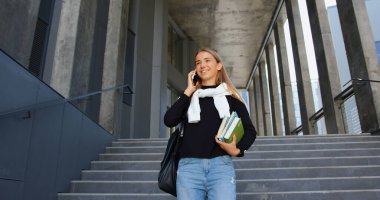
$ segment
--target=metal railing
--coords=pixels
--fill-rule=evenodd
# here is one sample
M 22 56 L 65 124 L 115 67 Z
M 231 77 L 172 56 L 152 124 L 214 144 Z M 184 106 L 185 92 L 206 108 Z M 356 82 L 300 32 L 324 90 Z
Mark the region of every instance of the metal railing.
M 290 134 L 292 135 L 296 135 L 301 132 L 302 132 L 302 125 L 300 125 L 297 127 L 293 130 L 292 130 Z
M 353 83 L 350 85 L 335 97 L 334 100 L 336 102 L 340 105 L 341 109 L 343 107 L 345 102 L 352 98 L 355 94 L 353 86 L 353 84 L 364 84 L 367 82 L 380 83 L 380 81 L 378 80 L 374 80 L 358 78 L 353 78 L 343 85 L 343 87 L 344 87 L 350 83 Z M 313 126 L 321 119 L 325 116 L 324 115 L 323 106 L 322 108 L 313 114 L 309 119 Z M 292 130 L 290 134 L 293 135 L 297 134 L 301 132 L 302 132 L 302 125 L 301 125 Z M 344 120 L 347 120 L 347 116 L 344 116 L 343 110 L 342 109 L 342 113 Z M 347 129 L 347 122 L 344 121 L 345 125 L 345 129 Z M 344 130 L 347 131 L 349 130 Z
M 134 93 L 130 87 L 129 84 L 124 84 L 126 85 L 117 86 L 89 93 L 82 95 L 69 98 L 56 99 L 43 102 L 30 105 L 12 109 L 5 111 L 0 112 L 0 119 L 7 118 L 16 115 L 24 113 L 27 113 L 27 117 L 23 117 L 25 118 L 29 118 L 30 116 L 30 112 L 36 110 L 52 106 L 58 105 L 69 102 L 83 99 L 106 92 L 117 90 L 119 90 L 123 88 L 127 88 L 128 91 L 124 92 L 123 90 L 123 94 L 134 94 Z

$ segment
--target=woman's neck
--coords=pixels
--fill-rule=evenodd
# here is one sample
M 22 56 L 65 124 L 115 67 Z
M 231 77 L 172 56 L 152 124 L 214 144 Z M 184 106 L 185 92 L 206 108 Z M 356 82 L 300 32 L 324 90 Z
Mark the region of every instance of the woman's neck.
M 210 80 L 202 80 L 202 86 L 213 86 L 217 85 L 216 82 L 216 80 L 212 79 Z

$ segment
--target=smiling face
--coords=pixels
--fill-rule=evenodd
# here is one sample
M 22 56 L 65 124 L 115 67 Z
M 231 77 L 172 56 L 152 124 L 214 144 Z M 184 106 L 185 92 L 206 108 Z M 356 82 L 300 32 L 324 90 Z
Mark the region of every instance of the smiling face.
M 196 67 L 196 71 L 198 75 L 201 79 L 202 81 L 202 85 L 215 85 L 217 82 L 218 73 L 222 68 L 222 64 L 216 60 L 214 56 L 208 52 L 204 51 L 200 51 L 196 56 L 195 61 Z

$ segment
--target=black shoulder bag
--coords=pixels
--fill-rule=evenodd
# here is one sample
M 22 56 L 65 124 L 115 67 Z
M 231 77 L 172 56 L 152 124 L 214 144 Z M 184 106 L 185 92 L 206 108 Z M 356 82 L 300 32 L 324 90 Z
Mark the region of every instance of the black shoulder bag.
M 178 163 L 179 162 L 178 153 L 179 147 L 181 142 L 181 138 L 183 135 L 183 124 L 182 122 L 171 135 L 168 141 L 166 151 L 162 161 L 161 162 L 161 168 L 158 175 L 158 185 L 161 190 L 174 196 L 176 196 L 176 183 Z

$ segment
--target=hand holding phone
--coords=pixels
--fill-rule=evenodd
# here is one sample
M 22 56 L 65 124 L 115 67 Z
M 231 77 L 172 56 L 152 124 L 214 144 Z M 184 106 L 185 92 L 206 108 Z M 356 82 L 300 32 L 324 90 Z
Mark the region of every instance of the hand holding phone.
M 198 75 L 195 73 L 192 77 L 193 85 L 195 86 L 199 80 L 200 79 Z

